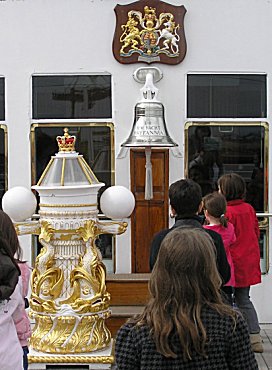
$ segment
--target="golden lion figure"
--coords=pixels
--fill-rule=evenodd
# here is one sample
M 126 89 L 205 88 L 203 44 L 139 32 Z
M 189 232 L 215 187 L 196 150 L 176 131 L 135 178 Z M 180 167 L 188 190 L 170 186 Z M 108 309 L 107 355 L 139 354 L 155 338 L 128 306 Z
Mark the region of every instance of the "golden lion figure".
M 121 26 L 122 30 L 124 30 L 124 31 L 120 38 L 120 42 L 124 44 L 120 50 L 120 54 L 125 53 L 124 49 L 129 46 L 133 49 L 138 49 L 137 45 L 140 43 L 141 44 L 143 43 L 142 42 L 139 29 L 136 27 L 138 23 L 135 19 L 131 18 L 129 18 L 126 24 Z

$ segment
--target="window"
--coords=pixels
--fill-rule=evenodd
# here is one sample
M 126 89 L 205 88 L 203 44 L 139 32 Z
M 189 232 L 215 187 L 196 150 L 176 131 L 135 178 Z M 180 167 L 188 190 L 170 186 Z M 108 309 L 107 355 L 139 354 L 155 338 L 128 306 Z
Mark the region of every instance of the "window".
M 254 207 L 256 211 L 262 214 L 267 211 L 268 207 L 268 123 L 241 122 L 231 123 L 206 123 L 188 122 L 185 126 L 185 168 L 186 176 L 197 182 L 201 187 L 203 196 L 217 189 L 217 181 L 220 176 L 226 173 L 234 172 L 242 176 L 246 182 L 247 190 L 246 200 Z M 262 272 L 267 273 L 269 265 L 268 260 L 268 223 L 267 219 L 261 215 L 259 219 L 259 225 L 261 230 L 260 245 L 261 259 L 260 263 Z
M 187 141 L 186 150 L 186 166 L 187 176 L 199 183 L 202 188 L 203 196 L 217 189 L 217 181 L 220 176 L 225 173 L 235 172 L 242 176 L 245 180 L 247 185 L 247 200 L 254 207 L 257 212 L 263 212 L 267 210 L 267 156 L 268 124 L 249 123 L 209 124 L 188 124 L 186 130 Z
M 106 119 L 112 117 L 111 92 L 111 76 L 106 74 L 104 75 L 61 75 L 39 76 L 33 76 L 32 81 L 33 103 L 32 119 L 82 119 L 86 118 L 91 119 Z
M 189 74 L 187 77 L 187 116 L 190 118 L 263 118 L 267 117 L 266 75 L 260 74 Z
M 98 207 L 100 212 L 99 199 L 104 189 L 114 184 L 114 138 L 113 123 L 100 121 L 112 119 L 111 74 L 93 75 L 62 75 L 32 76 L 32 118 L 36 121 L 32 125 L 31 131 L 32 153 L 32 185 L 37 183 L 52 155 L 58 152 L 56 136 L 63 135 L 63 129 L 67 126 L 70 135 L 76 135 L 76 149 L 85 159 L 100 182 L 105 183 L 105 187 L 101 188 L 98 195 Z M 114 272 L 114 250 L 115 238 L 110 235 L 106 234 L 101 236 L 96 240 L 97 246 L 100 250 L 108 272 Z M 33 237 L 34 245 L 38 254 L 40 248 L 37 238 Z M 91 123 L 87 120 L 98 120 Z M 55 122 L 60 119 L 63 123 Z

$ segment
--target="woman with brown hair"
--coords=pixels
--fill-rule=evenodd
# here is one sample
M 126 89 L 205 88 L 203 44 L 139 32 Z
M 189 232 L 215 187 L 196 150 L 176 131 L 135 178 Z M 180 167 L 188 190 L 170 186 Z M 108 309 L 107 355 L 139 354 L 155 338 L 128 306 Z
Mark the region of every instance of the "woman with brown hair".
M 150 279 L 149 286 L 151 297 L 142 314 L 135 317 L 122 326 L 117 335 L 115 352 L 117 368 L 123 370 L 197 369 L 210 369 L 223 370 L 227 369 L 254 370 L 258 368 L 254 355 L 251 349 L 247 326 L 241 315 L 223 302 L 220 292 L 221 281 L 216 264 L 215 248 L 211 237 L 202 229 L 190 229 L 186 227 L 181 227 L 173 230 L 164 238 Z

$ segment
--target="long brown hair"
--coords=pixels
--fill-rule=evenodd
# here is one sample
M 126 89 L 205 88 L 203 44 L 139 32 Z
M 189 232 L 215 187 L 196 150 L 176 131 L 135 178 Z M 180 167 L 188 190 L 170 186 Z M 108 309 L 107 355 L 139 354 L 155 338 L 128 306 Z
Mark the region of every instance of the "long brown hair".
M 9 253 L 10 255 L 15 256 L 16 259 L 21 262 L 22 252 L 22 251 L 15 228 L 11 219 L 10 218 L 4 211 L 0 210 L 0 233 L 2 236 L 6 241 L 8 246 L 11 253 Z
M 201 318 L 202 307 L 209 307 L 215 310 L 220 314 L 231 316 L 235 322 L 236 313 L 231 307 L 224 304 L 220 293 L 221 279 L 217 269 L 215 249 L 212 239 L 203 229 L 182 228 L 173 229 L 164 239 L 161 245 L 157 260 L 151 275 L 149 286 L 151 297 L 143 313 L 137 318 L 137 325 L 146 325 L 150 328 L 150 332 L 154 339 L 157 351 L 167 357 L 177 357 L 171 346 L 169 339 L 173 333 L 177 333 L 183 352 L 184 359 L 191 359 L 193 349 L 201 355 L 205 356 L 205 347 L 207 340 L 207 334 Z

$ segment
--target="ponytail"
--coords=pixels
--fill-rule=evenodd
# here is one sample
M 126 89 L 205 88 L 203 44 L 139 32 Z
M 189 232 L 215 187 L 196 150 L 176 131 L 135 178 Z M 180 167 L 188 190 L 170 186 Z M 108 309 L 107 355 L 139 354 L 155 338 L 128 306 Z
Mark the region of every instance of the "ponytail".
M 224 227 L 226 228 L 228 224 L 228 221 L 224 214 L 221 214 L 219 220 L 220 224 Z

